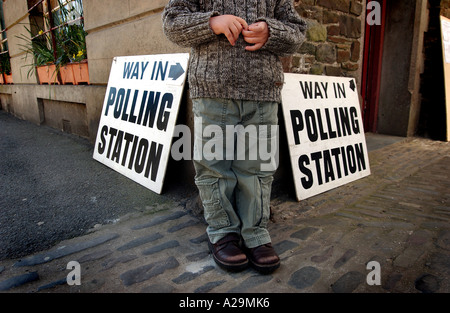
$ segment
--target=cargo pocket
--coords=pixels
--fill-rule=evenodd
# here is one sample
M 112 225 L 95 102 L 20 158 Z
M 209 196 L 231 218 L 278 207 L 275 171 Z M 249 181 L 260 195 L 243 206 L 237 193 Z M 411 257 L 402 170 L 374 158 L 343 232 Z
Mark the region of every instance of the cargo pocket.
M 259 177 L 260 189 L 260 207 L 256 210 L 257 214 L 256 219 L 257 221 L 255 225 L 261 227 L 266 227 L 268 223 L 270 216 L 270 206 L 271 188 L 273 180 L 272 176 L 267 177 Z
M 204 210 L 204 216 L 206 221 L 210 227 L 215 228 L 221 228 L 226 227 L 231 225 L 228 215 L 222 205 L 220 194 L 219 183 L 219 179 L 215 178 L 213 179 L 208 179 L 196 182 L 202 202 Z

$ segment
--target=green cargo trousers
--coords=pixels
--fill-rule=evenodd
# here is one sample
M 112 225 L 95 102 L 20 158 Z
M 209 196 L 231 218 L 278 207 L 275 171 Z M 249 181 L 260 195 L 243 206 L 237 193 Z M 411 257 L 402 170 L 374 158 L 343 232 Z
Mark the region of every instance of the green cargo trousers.
M 193 100 L 194 126 L 194 165 L 196 173 L 195 180 L 204 209 L 204 216 L 207 223 L 207 231 L 210 241 L 214 244 L 230 232 L 240 234 L 246 247 L 253 248 L 271 242 L 267 226 L 270 215 L 270 199 L 273 177 L 278 165 L 278 102 L 247 101 L 237 100 L 201 98 Z

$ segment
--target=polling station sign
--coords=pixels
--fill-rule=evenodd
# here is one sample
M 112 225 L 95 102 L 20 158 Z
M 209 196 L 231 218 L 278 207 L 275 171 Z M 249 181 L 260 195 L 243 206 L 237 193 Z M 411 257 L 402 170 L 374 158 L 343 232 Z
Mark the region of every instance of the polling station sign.
M 285 73 L 285 83 L 282 94 L 282 106 L 287 135 L 290 156 L 297 197 L 299 201 L 335 188 L 366 176 L 370 175 L 370 170 L 359 100 L 356 84 L 353 78 L 308 75 Z
M 129 178 L 157 193 L 161 193 L 171 148 L 172 140 L 186 77 L 189 54 L 172 54 L 116 57 L 113 60 L 106 92 L 94 150 L 93 158 Z

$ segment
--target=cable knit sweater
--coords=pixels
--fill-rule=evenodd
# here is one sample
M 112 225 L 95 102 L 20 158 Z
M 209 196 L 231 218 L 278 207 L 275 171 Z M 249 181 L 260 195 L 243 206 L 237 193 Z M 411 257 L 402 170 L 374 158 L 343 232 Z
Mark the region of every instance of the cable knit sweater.
M 281 102 L 281 90 L 283 83 L 283 71 L 280 56 L 286 56 L 296 52 L 304 40 L 306 24 L 295 11 L 291 0 L 170 0 L 162 15 L 164 32 L 169 39 L 180 46 L 191 47 L 191 54 L 188 78 L 190 93 L 192 98 L 222 98 L 240 100 L 271 101 Z M 215 35 L 209 25 L 209 19 L 213 16 L 227 14 L 238 16 L 246 20 L 249 25 L 258 21 L 265 21 L 268 25 L 270 34 L 267 43 L 260 49 L 253 52 L 245 50 L 246 43 L 241 34 L 235 46 L 232 46 L 224 35 Z

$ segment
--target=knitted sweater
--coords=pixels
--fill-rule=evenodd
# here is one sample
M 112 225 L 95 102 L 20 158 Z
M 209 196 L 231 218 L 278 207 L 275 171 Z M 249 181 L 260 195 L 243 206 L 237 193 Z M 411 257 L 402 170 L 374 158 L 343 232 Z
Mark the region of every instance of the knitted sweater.
M 293 7 L 292 0 L 170 0 L 162 15 L 164 33 L 171 41 L 181 46 L 192 47 L 191 52 L 188 79 L 191 98 L 220 98 L 240 100 L 271 101 L 281 102 L 281 92 L 284 78 L 280 56 L 286 56 L 296 52 L 304 40 L 306 25 L 305 21 L 301 19 Z M 262 48 L 254 52 L 246 51 L 247 44 L 241 35 L 233 47 L 224 35 L 215 35 L 209 25 L 209 20 L 212 16 L 230 14 L 243 18 L 249 25 L 258 21 L 265 21 L 269 28 L 269 39 Z

